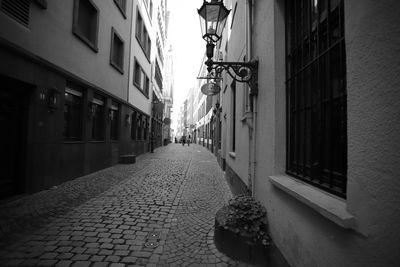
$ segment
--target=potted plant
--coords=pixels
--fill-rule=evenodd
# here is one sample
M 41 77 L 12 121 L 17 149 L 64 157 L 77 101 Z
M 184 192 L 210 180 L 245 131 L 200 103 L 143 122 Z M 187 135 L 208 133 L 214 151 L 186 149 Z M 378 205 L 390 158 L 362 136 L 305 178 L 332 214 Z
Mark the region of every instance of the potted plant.
M 252 197 L 248 195 L 239 195 L 229 201 L 229 205 L 223 207 L 217 212 L 215 220 L 215 228 L 214 239 L 216 247 L 222 252 L 234 259 L 252 263 L 261 263 L 265 261 L 268 248 L 270 244 L 270 239 L 268 234 L 267 213 L 265 208 L 257 201 Z

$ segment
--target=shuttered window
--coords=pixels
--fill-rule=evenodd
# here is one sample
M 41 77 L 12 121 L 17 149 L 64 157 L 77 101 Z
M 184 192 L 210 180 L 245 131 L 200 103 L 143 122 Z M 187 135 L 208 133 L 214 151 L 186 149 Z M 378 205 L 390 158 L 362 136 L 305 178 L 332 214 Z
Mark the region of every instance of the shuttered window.
M 30 0 L 2 0 L 1 3 L 1 11 L 3 12 L 25 26 L 29 26 L 30 10 Z

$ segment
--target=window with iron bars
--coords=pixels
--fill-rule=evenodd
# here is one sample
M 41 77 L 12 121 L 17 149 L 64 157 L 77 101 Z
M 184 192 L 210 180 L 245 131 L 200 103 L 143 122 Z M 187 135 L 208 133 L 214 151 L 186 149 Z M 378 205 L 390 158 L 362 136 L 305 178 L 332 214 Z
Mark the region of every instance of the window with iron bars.
M 342 198 L 346 198 L 347 166 L 347 115 L 346 92 L 346 72 L 344 30 L 344 5 L 343 0 L 286 0 L 286 65 L 287 115 L 287 173 L 304 181 Z

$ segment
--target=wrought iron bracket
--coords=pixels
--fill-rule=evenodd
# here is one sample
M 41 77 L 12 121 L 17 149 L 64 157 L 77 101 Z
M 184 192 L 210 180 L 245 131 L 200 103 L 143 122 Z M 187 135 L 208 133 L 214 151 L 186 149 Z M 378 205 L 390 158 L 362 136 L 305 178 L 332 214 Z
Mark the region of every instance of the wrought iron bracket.
M 248 84 L 250 88 L 250 95 L 258 95 L 258 64 L 259 64 L 258 60 L 255 60 L 247 62 L 215 62 L 209 58 L 205 63 L 207 66 L 207 70 L 211 73 L 214 69 L 215 73 L 215 77 L 219 77 L 223 70 L 227 71 L 227 72 L 235 81 L 240 82 L 244 82 Z

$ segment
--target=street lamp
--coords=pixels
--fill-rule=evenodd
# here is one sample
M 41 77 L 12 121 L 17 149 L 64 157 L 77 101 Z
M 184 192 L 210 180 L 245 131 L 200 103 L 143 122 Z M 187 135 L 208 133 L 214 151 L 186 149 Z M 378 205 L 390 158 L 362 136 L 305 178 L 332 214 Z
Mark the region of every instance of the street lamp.
M 214 69 L 215 73 L 215 77 L 219 77 L 222 71 L 226 70 L 231 77 L 236 81 L 241 82 L 246 82 L 250 87 L 250 94 L 255 96 L 258 92 L 257 80 L 258 70 L 258 60 L 254 60 L 249 62 L 214 62 L 212 58 L 214 53 L 215 44 L 220 40 L 225 23 L 230 11 L 224 5 L 222 0 L 212 0 L 208 2 L 204 0 L 202 6 L 198 9 L 203 39 L 207 42 L 206 51 L 207 58 L 206 63 L 208 72 L 211 73 Z

